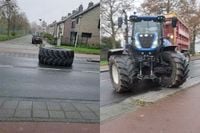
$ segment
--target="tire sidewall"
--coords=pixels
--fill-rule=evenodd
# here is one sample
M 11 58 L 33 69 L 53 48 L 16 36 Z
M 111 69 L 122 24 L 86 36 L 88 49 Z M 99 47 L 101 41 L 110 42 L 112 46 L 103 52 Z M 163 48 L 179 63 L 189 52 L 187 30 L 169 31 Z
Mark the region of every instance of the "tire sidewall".
M 116 92 L 119 92 L 119 89 L 121 85 L 120 76 L 118 66 L 116 60 L 114 59 L 118 57 L 115 56 L 111 56 L 109 60 L 109 70 L 111 71 L 109 71 L 111 79 L 111 81 Z M 112 69 L 113 65 L 115 65 L 117 69 L 118 75 L 118 84 L 116 84 L 113 78 L 113 73 Z
M 171 67 L 172 67 L 172 73 L 170 77 L 166 78 L 163 79 L 161 76 L 161 86 L 167 87 L 171 87 L 171 85 L 175 84 L 173 83 L 176 79 L 176 72 L 177 66 L 175 65 L 177 65 L 172 58 L 173 58 L 171 54 L 176 54 L 180 57 L 176 52 L 167 51 L 169 52 L 164 52 L 162 55 L 162 59 L 165 61 L 169 62 Z

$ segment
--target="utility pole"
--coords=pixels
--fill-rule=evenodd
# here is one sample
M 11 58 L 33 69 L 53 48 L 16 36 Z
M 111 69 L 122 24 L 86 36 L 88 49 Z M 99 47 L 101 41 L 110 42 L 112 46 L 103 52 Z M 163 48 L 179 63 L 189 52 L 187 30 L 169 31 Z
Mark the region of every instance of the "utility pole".
M 81 22 L 81 17 L 83 16 L 79 16 L 78 28 L 75 42 L 75 49 L 77 46 L 79 35 Z

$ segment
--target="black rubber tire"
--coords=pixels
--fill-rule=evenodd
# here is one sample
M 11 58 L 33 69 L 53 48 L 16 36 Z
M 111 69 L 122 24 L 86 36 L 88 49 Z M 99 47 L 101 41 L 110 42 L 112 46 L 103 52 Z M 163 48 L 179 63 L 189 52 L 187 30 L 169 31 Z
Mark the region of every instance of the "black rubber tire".
M 68 67 L 72 66 L 74 58 L 74 51 L 72 50 L 67 49 L 53 48 L 45 48 L 41 47 L 39 51 L 39 62 L 40 64 L 56 66 L 64 66 Z
M 190 54 L 189 52 L 184 52 L 186 53 L 183 53 L 185 57 L 188 62 L 189 63 L 191 59 Z
M 135 70 L 135 64 L 133 59 L 132 59 L 127 55 L 111 55 L 109 59 L 109 65 L 111 81 L 114 88 L 117 93 L 120 93 L 130 91 L 133 87 L 134 83 L 138 82 L 137 81 L 137 78 Z M 115 82 L 113 78 L 113 73 L 112 69 L 113 65 L 115 65 L 117 69 L 118 73 L 118 83 Z
M 182 57 L 181 53 L 179 53 L 172 51 L 165 51 L 167 52 L 163 52 L 162 57 L 163 61 L 164 61 L 170 64 L 172 68 L 171 71 L 171 75 L 169 76 L 162 76 L 161 79 L 161 83 L 160 81 L 161 86 L 169 88 L 176 88 L 183 84 L 187 79 L 189 71 L 189 65 L 187 61 Z

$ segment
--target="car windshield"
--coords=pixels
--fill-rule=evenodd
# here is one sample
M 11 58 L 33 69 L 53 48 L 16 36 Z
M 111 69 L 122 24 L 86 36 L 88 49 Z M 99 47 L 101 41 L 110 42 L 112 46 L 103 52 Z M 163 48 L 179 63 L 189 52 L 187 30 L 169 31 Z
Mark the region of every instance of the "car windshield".
M 134 28 L 134 37 L 135 35 L 135 34 L 140 33 L 144 33 L 148 34 L 151 33 L 149 34 L 154 33 L 156 32 L 160 37 L 161 30 L 160 32 L 160 23 L 152 21 L 142 21 L 140 22 L 136 22 Z
M 42 36 L 41 35 L 39 32 L 35 32 L 33 35 L 33 36 L 38 37 Z

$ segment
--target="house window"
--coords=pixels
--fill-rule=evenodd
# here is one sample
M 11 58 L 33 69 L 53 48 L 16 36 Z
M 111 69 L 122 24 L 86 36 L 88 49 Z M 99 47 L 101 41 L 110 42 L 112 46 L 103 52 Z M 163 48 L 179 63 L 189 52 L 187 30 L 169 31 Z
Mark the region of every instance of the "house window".
M 77 32 L 71 32 L 70 37 L 70 42 L 71 44 L 75 44 L 76 39 L 77 35 Z
M 92 37 L 92 33 L 85 33 L 83 32 L 81 36 L 81 43 L 86 44 L 88 44 L 89 37 L 90 39 Z
M 75 28 L 76 23 L 77 22 L 73 21 L 71 27 L 71 28 Z
M 99 18 L 98 29 L 100 29 L 100 20 Z
M 82 37 L 91 38 L 92 37 L 92 33 L 84 33 L 83 31 L 82 36 Z
M 76 24 L 80 23 L 79 22 L 79 18 L 76 18 Z

